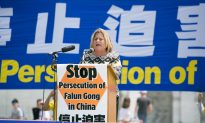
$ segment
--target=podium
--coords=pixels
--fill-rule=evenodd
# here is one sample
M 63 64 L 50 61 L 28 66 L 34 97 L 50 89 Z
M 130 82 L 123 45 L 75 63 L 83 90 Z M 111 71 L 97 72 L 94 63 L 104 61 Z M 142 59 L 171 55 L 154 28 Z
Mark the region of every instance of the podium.
M 100 65 L 88 64 L 73 64 L 75 65 L 69 64 L 57 64 L 57 74 L 58 82 L 57 87 L 58 91 L 57 108 L 57 114 L 56 118 L 58 121 L 79 122 L 116 122 L 117 104 L 116 100 L 117 94 L 117 85 L 116 80 L 118 79 L 112 67 L 108 65 L 108 66 L 104 64 Z
M 107 72 L 108 89 L 108 120 L 107 118 L 108 122 L 116 122 L 116 118 L 117 114 L 116 115 L 117 111 L 116 113 L 118 107 L 117 106 L 117 99 L 116 101 L 117 94 L 117 90 L 116 92 L 117 86 L 117 82 L 116 82 L 118 78 L 115 73 L 113 69 L 110 65 L 106 66 L 108 67 Z

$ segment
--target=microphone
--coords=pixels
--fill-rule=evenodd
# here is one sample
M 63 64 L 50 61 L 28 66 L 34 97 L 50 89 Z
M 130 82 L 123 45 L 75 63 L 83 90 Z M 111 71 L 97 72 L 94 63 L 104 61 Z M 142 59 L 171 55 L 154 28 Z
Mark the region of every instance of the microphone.
M 90 53 L 94 52 L 94 49 L 92 48 L 88 49 L 86 49 L 85 48 L 84 53 Z
M 62 48 L 61 51 L 64 52 L 70 51 L 75 49 L 75 46 L 73 45 L 69 46 L 67 46 Z
M 64 47 L 59 51 L 57 51 L 49 53 L 50 55 L 54 55 L 60 52 L 64 52 L 62 53 L 70 51 L 75 49 L 75 46 L 73 45 Z
M 52 70 L 56 71 L 56 66 L 57 68 L 56 64 L 58 55 L 59 52 L 64 52 L 62 53 L 76 49 L 75 48 L 75 46 L 73 45 L 69 45 L 71 46 L 67 46 L 60 49 L 62 50 L 60 51 L 56 51 L 48 54 L 52 55 L 52 59 L 53 58 L 51 66 Z

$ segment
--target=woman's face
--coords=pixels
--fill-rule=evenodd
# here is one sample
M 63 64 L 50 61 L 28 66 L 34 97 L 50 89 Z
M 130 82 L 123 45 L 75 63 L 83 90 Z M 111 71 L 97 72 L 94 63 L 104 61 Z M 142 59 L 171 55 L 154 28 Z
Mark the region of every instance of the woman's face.
M 103 34 L 101 33 L 96 33 L 93 40 L 93 47 L 95 51 L 99 51 L 104 52 L 105 51 L 106 52 L 105 40 Z

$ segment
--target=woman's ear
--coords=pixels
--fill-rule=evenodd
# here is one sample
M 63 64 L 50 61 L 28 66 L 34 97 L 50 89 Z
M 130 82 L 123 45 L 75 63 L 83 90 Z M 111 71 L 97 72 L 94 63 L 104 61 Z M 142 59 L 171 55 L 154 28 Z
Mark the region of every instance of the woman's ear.
M 93 45 L 93 43 L 92 43 L 90 48 L 94 48 Z

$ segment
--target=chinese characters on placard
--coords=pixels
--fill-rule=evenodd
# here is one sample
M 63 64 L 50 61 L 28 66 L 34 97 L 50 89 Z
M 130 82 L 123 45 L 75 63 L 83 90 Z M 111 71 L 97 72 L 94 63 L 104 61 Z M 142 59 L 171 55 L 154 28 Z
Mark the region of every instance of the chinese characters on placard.
M 11 31 L 12 31 L 10 27 L 10 17 L 13 16 L 13 8 L 1 8 L 1 5 L 0 8 L 0 46 L 6 46 L 6 42 L 11 40 Z
M 178 10 L 178 12 L 177 19 L 180 20 L 182 32 L 176 32 L 177 36 L 179 39 L 178 54 L 178 58 L 197 57 L 205 57 L 205 4 L 201 4 L 197 6 L 180 6 Z
M 119 51 L 121 56 L 134 57 L 140 57 L 153 56 L 155 50 L 154 41 L 154 37 L 156 18 L 157 11 L 144 10 L 145 5 L 132 5 L 130 10 L 125 10 L 113 4 L 107 12 L 108 16 L 103 25 L 107 28 L 107 30 L 110 35 L 114 45 L 114 48 Z M 179 40 L 177 58 L 200 57 L 205 57 L 205 34 L 204 36 L 205 28 L 205 4 L 201 3 L 201 4 L 193 6 L 179 6 L 177 13 L 177 18 L 180 22 L 181 31 L 176 31 L 176 34 Z M 76 18 L 72 17 L 66 17 L 66 3 L 56 3 L 55 15 L 54 20 L 54 26 L 52 38 L 52 41 L 46 41 L 46 36 L 49 12 L 40 13 L 38 14 L 37 21 L 34 44 L 27 44 L 27 53 L 30 54 L 49 53 L 53 51 L 56 51 L 67 45 L 75 45 L 76 49 L 68 53 L 79 54 L 80 44 L 78 43 L 64 43 L 64 33 L 65 29 L 69 28 L 80 29 L 80 17 Z M 0 46 L 6 46 L 6 43 L 11 40 L 11 33 L 10 20 L 13 15 L 13 8 L 4 8 L 0 7 Z M 71 42 L 77 42 L 75 41 L 68 41 Z
M 141 57 L 146 56 L 153 56 L 155 47 L 153 44 L 154 38 L 154 34 L 156 15 L 156 11 L 144 11 L 144 6 L 133 5 L 130 11 L 125 11 L 121 8 L 118 7 L 114 5 L 113 4 L 107 13 L 110 15 L 107 19 L 103 25 L 110 29 L 108 31 L 113 41 L 115 47 L 119 52 L 121 56 Z M 138 52 L 133 52 L 133 51 L 137 51 Z M 119 28 L 118 30 L 116 29 Z
M 64 31 L 67 28 L 79 28 L 80 26 L 80 18 L 76 18 L 66 17 L 66 4 L 62 3 L 57 3 L 56 6 L 55 14 L 54 25 L 53 36 L 52 43 L 46 43 L 46 32 L 48 20 L 48 13 L 42 13 L 38 14 L 38 17 L 36 29 L 35 40 L 34 44 L 28 44 L 27 48 L 27 52 L 28 54 L 45 53 L 49 53 L 55 51 L 57 51 L 63 47 L 64 47 L 68 45 L 75 45 L 75 49 L 69 52 L 70 53 L 80 54 L 79 53 L 79 44 L 77 43 L 63 43 Z

